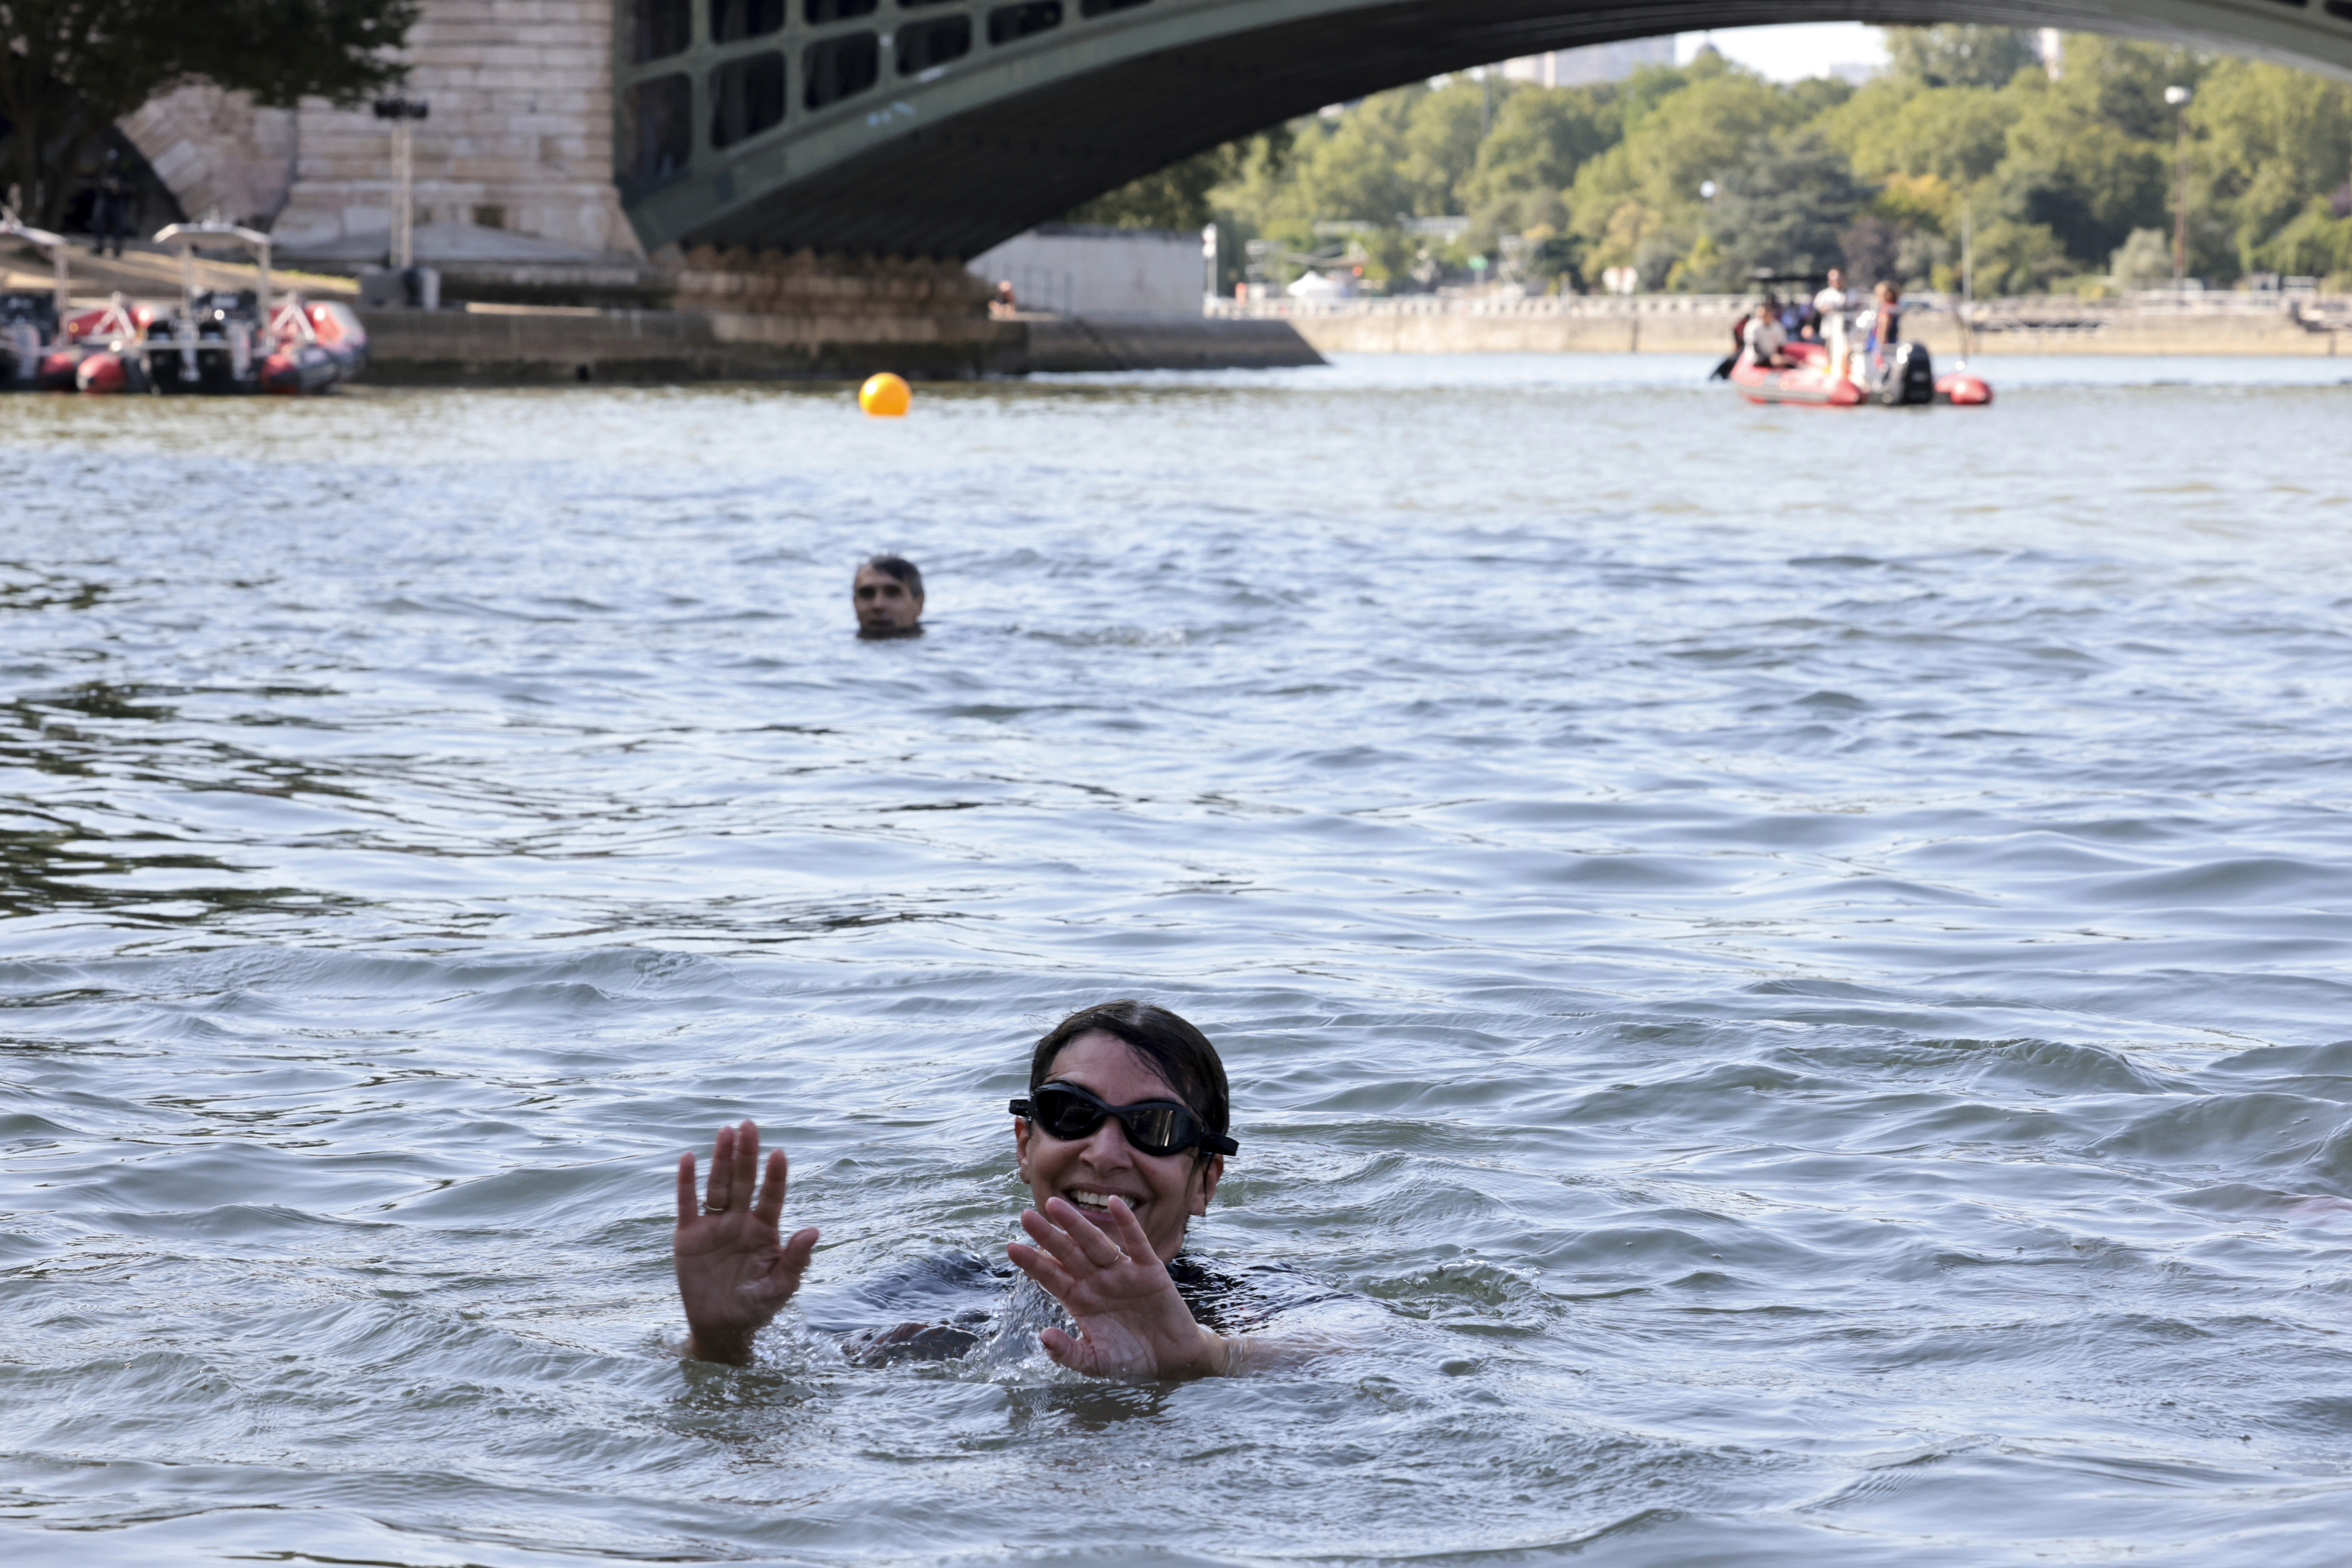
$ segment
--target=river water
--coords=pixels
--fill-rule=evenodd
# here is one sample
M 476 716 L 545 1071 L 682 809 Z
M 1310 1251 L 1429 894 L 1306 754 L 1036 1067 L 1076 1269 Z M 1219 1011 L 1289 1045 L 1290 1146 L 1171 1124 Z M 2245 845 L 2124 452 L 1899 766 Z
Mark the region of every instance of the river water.
M 1742 405 L 1675 359 L 1349 360 L 1325 371 L 924 388 L 906 422 L 866 422 L 839 388 L 352 395 L 303 405 L 16 399 L 0 405 L 0 1547 L 12 1562 L 1514 1563 L 2336 1563 L 2352 1499 L 2352 369 L 2325 363 L 1995 362 L 1992 409 L 1822 414 Z M 1195 1242 L 1213 1259 L 1295 1264 L 1381 1322 L 1372 1343 L 1280 1374 L 1166 1387 L 1089 1384 L 1026 1361 L 863 1369 L 787 1321 L 749 1372 L 678 1363 L 667 1251 L 669 1166 L 726 1119 L 753 1115 L 794 1157 L 790 1218 L 824 1228 L 814 1277 L 836 1283 L 1013 1234 L 1008 1118 L 1030 1038 L 1067 1007 L 1132 993 L 1194 1017 L 1227 1056 L 1242 1151 Z M 851 565 L 883 546 L 915 556 L 930 579 L 930 634 L 878 645 L 848 636 Z

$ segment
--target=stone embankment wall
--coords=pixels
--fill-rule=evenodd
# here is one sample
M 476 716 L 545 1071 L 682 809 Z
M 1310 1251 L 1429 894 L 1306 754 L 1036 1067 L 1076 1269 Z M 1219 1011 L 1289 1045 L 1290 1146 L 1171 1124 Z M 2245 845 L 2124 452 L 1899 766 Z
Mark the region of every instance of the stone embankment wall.
M 372 340 L 368 384 L 382 385 L 513 385 L 859 378 L 883 369 L 929 381 L 1045 373 L 1283 367 L 1323 363 L 1286 323 L 1269 321 L 1166 321 L 1143 322 L 1064 318 L 981 320 L 971 333 L 952 341 L 914 334 L 893 339 L 866 331 L 825 336 L 795 330 L 791 319 L 744 312 L 655 311 L 478 307 L 466 311 L 383 310 L 362 313 Z
M 918 258 L 821 257 L 813 252 L 782 253 L 704 247 L 687 252 L 669 274 L 672 302 L 678 309 L 750 314 L 810 323 L 814 331 L 828 322 L 853 317 L 862 322 L 924 323 L 932 331 L 961 319 L 985 323 L 990 287 L 955 261 Z
M 651 382 L 849 376 L 886 368 L 925 378 L 967 377 L 1024 369 L 1024 333 L 1018 323 L 990 319 L 987 285 L 952 261 L 847 258 L 703 247 L 687 254 L 668 275 L 672 310 L 475 310 L 440 312 L 389 311 L 369 315 L 373 381 L 410 384 Z

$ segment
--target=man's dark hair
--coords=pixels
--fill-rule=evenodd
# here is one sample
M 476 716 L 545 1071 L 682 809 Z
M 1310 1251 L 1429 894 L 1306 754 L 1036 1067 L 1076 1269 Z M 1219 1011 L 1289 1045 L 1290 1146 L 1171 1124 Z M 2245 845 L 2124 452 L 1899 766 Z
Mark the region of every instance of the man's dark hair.
M 877 554 L 863 563 L 861 568 L 870 567 L 891 577 L 905 586 L 911 595 L 919 599 L 925 597 L 921 572 L 914 563 L 896 554 Z
M 1118 1037 L 1158 1071 L 1183 1102 L 1201 1117 L 1213 1133 L 1223 1136 L 1228 1132 L 1230 1100 L 1227 1078 L 1216 1048 L 1195 1026 L 1166 1008 L 1124 998 L 1093 1005 L 1070 1014 L 1037 1042 L 1031 1065 L 1030 1089 L 1033 1096 L 1048 1081 L 1056 1058 L 1065 1047 L 1085 1034 L 1098 1030 Z

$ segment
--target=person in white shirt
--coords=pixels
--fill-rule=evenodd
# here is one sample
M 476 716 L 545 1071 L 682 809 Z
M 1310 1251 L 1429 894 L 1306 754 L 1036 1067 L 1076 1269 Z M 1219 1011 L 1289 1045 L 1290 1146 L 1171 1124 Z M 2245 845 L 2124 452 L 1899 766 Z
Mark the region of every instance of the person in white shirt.
M 1788 337 L 1769 300 L 1760 300 L 1752 303 L 1748 320 L 1743 329 L 1742 339 L 1749 362 L 1760 367 L 1785 368 L 1790 363 L 1783 351 Z
M 1828 270 L 1826 286 L 1814 296 L 1813 308 L 1819 320 L 1822 341 L 1827 352 L 1830 375 L 1833 381 L 1846 376 L 1849 353 L 1847 309 L 1849 302 L 1842 269 L 1832 267 Z

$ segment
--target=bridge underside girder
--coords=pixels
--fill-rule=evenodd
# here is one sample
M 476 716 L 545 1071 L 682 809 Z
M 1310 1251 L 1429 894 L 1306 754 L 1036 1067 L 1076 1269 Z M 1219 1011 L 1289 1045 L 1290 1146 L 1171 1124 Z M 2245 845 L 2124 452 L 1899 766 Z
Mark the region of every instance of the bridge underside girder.
M 929 120 L 916 114 L 904 128 L 740 199 L 713 204 L 660 240 L 843 252 L 967 258 L 1102 193 L 1193 153 L 1316 109 L 1444 72 L 1528 54 L 1667 33 L 1794 21 L 1852 20 L 1885 25 L 1960 22 L 2062 27 L 2168 37 L 2352 74 L 2352 16 L 2334 25 L 2282 9 L 2294 0 L 2224 0 L 2213 5 L 2115 0 L 1661 0 L 1578 5 L 1572 0 L 1393 0 L 1296 14 L 1301 6 L 1225 5 L 1226 26 L 1057 75 Z M 1262 26 L 1233 25 L 1251 12 L 1292 12 Z M 2263 26 L 2265 11 L 2299 27 Z

